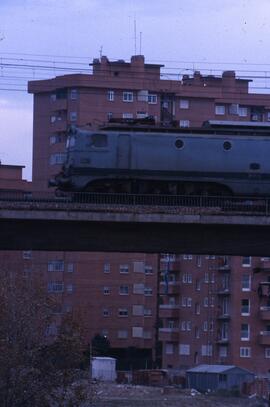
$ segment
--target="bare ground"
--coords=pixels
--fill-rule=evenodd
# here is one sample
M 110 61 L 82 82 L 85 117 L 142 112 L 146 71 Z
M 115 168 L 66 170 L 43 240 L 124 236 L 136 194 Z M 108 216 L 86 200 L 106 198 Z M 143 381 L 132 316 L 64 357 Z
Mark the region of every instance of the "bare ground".
M 171 387 L 164 387 L 166 388 L 144 386 L 122 385 L 110 383 L 108 384 L 101 383 L 95 385 L 95 396 L 92 406 L 97 407 L 177 407 L 201 407 L 199 406 L 208 407 L 268 407 L 268 401 L 260 400 L 255 397 L 250 398 L 246 397 L 239 397 L 221 396 L 210 394 L 204 395 L 193 392 L 189 389 L 179 389 Z

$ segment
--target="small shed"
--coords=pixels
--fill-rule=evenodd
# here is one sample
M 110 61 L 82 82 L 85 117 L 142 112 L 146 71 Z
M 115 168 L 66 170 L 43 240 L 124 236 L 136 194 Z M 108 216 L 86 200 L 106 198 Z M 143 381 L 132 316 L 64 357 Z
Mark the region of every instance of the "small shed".
M 92 357 L 91 364 L 90 369 L 91 367 L 91 375 L 92 379 L 95 379 L 103 381 L 115 381 L 116 379 L 116 360 L 115 358 L 107 357 Z
M 195 367 L 186 371 L 187 381 L 187 385 L 189 388 L 193 388 L 199 391 L 204 392 L 208 391 L 227 390 L 237 389 L 241 390 L 244 383 L 248 383 L 254 381 L 254 374 L 247 370 L 233 365 L 209 365 L 203 364 Z

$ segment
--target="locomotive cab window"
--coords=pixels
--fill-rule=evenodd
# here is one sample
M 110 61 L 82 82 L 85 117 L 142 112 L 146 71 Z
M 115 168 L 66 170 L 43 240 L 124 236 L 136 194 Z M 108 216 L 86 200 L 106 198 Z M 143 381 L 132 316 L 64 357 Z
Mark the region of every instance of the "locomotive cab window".
M 107 135 L 105 134 L 92 134 L 91 136 L 91 140 L 90 144 L 92 147 L 101 148 L 107 147 L 108 142 L 107 139 Z

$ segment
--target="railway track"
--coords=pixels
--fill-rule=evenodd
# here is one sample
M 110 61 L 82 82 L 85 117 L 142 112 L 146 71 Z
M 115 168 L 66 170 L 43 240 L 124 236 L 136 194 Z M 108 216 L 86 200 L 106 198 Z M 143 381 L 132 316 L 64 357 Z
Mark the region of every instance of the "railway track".
M 137 210 L 171 212 L 172 211 L 187 211 L 191 213 L 210 212 L 227 214 L 236 213 L 259 215 L 266 216 L 270 215 L 270 197 L 240 197 L 194 196 L 168 195 L 147 195 L 125 194 L 99 193 L 72 193 L 62 194 L 58 196 L 51 192 L 26 192 L 0 191 L 0 208 L 15 207 L 31 208 L 36 207 L 52 209 L 89 210 L 92 208 L 101 209 L 111 208 L 124 210 L 125 207 L 128 211 L 132 208 L 137 208 Z

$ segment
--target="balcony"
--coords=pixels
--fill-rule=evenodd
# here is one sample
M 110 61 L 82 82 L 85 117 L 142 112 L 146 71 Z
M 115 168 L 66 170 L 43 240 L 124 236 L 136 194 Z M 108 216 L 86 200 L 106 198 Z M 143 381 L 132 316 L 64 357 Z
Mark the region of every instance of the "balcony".
M 171 304 L 163 304 L 159 306 L 159 317 L 162 318 L 179 318 L 179 305 Z
M 67 110 L 67 99 L 65 98 L 60 98 L 62 99 L 57 99 L 53 101 L 51 101 L 51 110 L 54 111 L 58 111 Z
M 160 285 L 160 294 L 171 295 L 175 295 L 173 294 L 179 295 L 180 293 L 180 282 L 178 281 L 174 281 L 172 282 L 168 282 L 168 284 L 164 283 L 166 282 L 161 282 Z
M 260 319 L 268 321 L 270 321 L 270 307 L 268 306 L 261 306 L 260 309 Z
M 219 314 L 217 317 L 218 320 L 223 321 L 228 321 L 230 319 L 230 315 L 228 314 Z
M 217 266 L 217 270 L 221 272 L 230 272 L 231 270 L 231 269 L 230 265 L 226 264 L 227 265 L 219 265 Z
M 218 339 L 217 337 L 216 343 L 219 345 L 228 345 L 229 343 L 229 338 L 227 337 L 219 337 Z
M 220 287 L 217 292 L 217 294 L 221 296 L 225 296 L 230 295 L 230 291 L 229 287 Z
M 51 123 L 51 126 L 52 132 L 66 132 L 67 128 L 67 122 L 64 118 L 63 120 L 57 120 L 53 123 Z
M 270 331 L 261 331 L 259 335 L 259 344 L 262 345 L 270 346 Z
M 179 328 L 159 328 L 159 340 L 161 341 L 178 342 L 179 340 Z
M 270 281 L 263 281 L 259 283 L 258 291 L 258 295 L 261 297 L 267 296 L 268 298 L 270 295 Z

